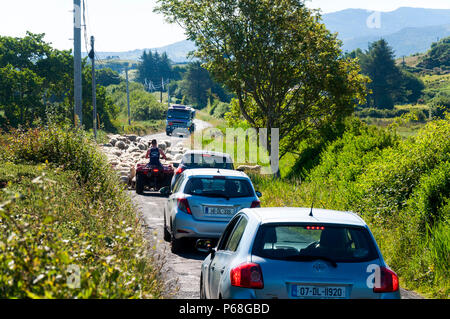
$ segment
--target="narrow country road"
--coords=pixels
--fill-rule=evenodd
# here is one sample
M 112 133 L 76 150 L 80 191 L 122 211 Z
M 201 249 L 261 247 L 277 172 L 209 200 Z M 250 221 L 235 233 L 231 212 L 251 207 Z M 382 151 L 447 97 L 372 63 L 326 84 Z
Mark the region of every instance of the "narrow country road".
M 173 293 L 172 297 L 178 299 L 199 299 L 200 266 L 202 262 L 207 255 L 197 252 L 194 248 L 192 243 L 186 252 L 181 254 L 173 254 L 170 250 L 170 243 L 163 241 L 163 209 L 167 199 L 158 193 L 145 191 L 144 195 L 137 195 L 134 191 L 130 191 L 131 197 L 146 225 L 150 239 L 155 246 L 157 254 L 164 257 L 163 273 L 166 281 L 169 285 L 169 290 Z M 147 139 L 168 140 L 174 145 L 186 141 L 186 138 L 168 136 L 164 133 L 160 133 L 146 136 Z M 424 298 L 411 291 L 401 289 L 402 299 L 421 299 Z M 196 130 L 200 131 L 210 126 L 209 123 L 199 120 L 195 120 Z
M 169 285 L 173 288 L 175 293 L 173 297 L 179 299 L 199 299 L 200 268 L 202 262 L 207 256 L 198 252 L 193 248 L 185 253 L 179 255 L 171 253 L 170 244 L 163 240 L 163 209 L 166 199 L 158 193 L 145 191 L 144 195 L 137 195 L 134 191 L 130 191 L 131 196 L 141 215 L 148 229 L 150 235 L 156 243 L 156 252 L 165 258 L 163 272 Z M 181 142 L 186 142 L 186 138 L 172 136 L 168 136 L 164 132 L 146 136 L 148 140 L 155 139 L 158 141 L 169 140 L 174 146 Z M 195 119 L 196 133 L 212 125 L 207 122 Z

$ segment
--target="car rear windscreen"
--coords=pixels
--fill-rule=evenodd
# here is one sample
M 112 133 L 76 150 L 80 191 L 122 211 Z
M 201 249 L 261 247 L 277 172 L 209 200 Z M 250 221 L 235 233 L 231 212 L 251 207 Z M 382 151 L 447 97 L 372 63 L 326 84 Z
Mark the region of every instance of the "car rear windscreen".
M 183 156 L 181 163 L 189 169 L 198 168 L 213 168 L 230 169 L 234 169 L 233 164 L 230 159 L 224 156 L 220 156 L 208 154 L 187 154 Z
M 324 224 L 265 224 L 260 227 L 257 234 L 253 248 L 253 254 L 264 258 L 281 260 L 302 261 L 311 261 L 320 258 L 334 262 L 363 262 L 373 260 L 379 257 L 372 238 L 364 227 L 344 226 L 331 226 Z
M 187 194 L 200 196 L 213 197 L 235 198 L 242 197 L 251 197 L 255 195 L 249 181 L 244 179 L 218 178 L 212 178 L 206 177 L 204 178 L 196 177 L 188 180 L 185 187 L 185 193 Z
M 186 110 L 180 110 L 172 109 L 168 111 L 168 118 L 173 118 L 188 119 L 190 118 L 191 112 Z

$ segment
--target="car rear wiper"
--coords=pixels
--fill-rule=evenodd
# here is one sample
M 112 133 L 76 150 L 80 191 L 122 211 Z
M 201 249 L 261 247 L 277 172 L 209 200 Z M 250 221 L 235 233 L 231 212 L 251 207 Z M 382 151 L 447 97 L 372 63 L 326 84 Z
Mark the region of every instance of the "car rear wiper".
M 309 261 L 318 260 L 320 259 L 328 262 L 335 268 L 337 267 L 337 263 L 332 259 L 328 257 L 324 256 L 305 255 L 293 255 L 295 256 L 290 256 L 286 257 L 286 260 L 303 261 Z
M 230 197 L 226 195 L 213 193 L 191 193 L 190 195 L 200 196 L 209 197 L 215 197 L 226 198 L 228 201 L 230 198 Z

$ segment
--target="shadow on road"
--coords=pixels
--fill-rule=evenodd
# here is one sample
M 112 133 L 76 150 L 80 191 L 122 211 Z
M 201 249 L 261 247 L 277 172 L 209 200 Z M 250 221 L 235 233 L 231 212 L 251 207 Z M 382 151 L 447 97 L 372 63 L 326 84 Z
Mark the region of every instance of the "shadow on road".
M 194 260 L 202 260 L 202 261 L 208 256 L 207 254 L 198 252 L 193 249 L 191 250 L 193 251 L 188 251 L 181 253 L 177 253 L 176 255 L 183 258 Z
M 190 239 L 185 239 L 182 243 L 183 247 L 182 248 L 182 252 L 177 253 L 173 254 L 176 255 L 180 257 L 195 260 L 204 260 L 208 255 L 208 253 L 201 252 L 196 249 L 195 247 L 196 239 L 194 239 L 188 238 Z
M 160 192 L 148 191 L 144 191 L 144 193 L 140 195 L 142 196 L 149 197 L 156 197 L 163 198 L 167 198 L 167 196 L 165 196 L 159 193 Z

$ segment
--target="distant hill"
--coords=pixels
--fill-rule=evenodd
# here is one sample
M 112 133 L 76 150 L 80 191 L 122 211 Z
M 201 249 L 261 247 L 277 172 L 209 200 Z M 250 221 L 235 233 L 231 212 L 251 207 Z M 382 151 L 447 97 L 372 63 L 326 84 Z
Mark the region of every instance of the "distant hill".
M 329 30 L 338 33 L 338 38 L 343 41 L 343 51 L 351 51 L 357 48 L 367 49 L 369 42 L 377 41 L 383 36 L 393 48 L 397 57 L 406 56 L 416 53 L 427 51 L 433 42 L 436 42 L 440 38 L 450 36 L 450 10 L 433 9 L 411 8 L 403 7 L 391 12 L 383 12 L 375 13 L 370 11 L 359 9 L 349 9 L 323 15 L 323 21 Z
M 367 49 L 369 42 L 373 42 L 383 38 L 393 47 L 396 57 L 408 56 L 417 53 L 423 53 L 429 50 L 432 43 L 436 42 L 440 39 L 450 36 L 450 24 L 445 25 L 435 26 L 417 28 L 409 27 L 394 33 L 382 36 L 374 36 L 360 37 L 345 41 L 343 45 L 343 51 L 351 51 L 358 48 Z
M 393 48 L 397 57 L 408 56 L 412 54 L 425 52 L 430 48 L 431 44 L 441 38 L 450 36 L 450 10 L 413 8 L 403 7 L 394 11 L 376 13 L 361 9 L 348 9 L 323 15 L 323 21 L 329 30 L 338 33 L 338 38 L 343 41 L 343 51 L 351 51 L 357 48 L 367 49 L 369 42 L 377 41 L 383 36 Z M 154 48 L 150 50 L 167 53 L 170 59 L 176 63 L 183 63 L 188 61 L 187 54 L 195 49 L 194 42 L 184 40 L 170 45 L 158 48 Z M 97 55 L 101 58 L 113 57 L 117 59 L 137 61 L 142 54 L 144 49 L 123 52 L 98 52 Z
M 97 52 L 97 56 L 101 59 L 113 59 L 128 60 L 137 61 L 142 55 L 144 50 L 150 51 L 148 50 L 156 51 L 160 53 L 166 52 L 171 60 L 176 63 L 183 63 L 188 61 L 187 55 L 191 51 L 195 50 L 195 46 L 193 42 L 185 40 L 166 46 L 157 48 L 143 49 L 138 49 L 130 51 L 122 52 Z

